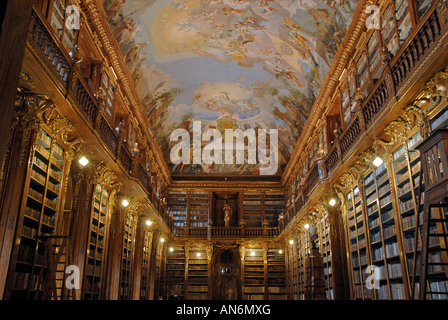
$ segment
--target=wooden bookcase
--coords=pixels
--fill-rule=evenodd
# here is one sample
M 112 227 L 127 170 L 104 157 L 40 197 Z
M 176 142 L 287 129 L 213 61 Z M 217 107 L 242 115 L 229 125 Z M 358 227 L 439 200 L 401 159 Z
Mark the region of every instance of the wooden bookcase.
M 60 201 L 62 194 L 65 176 L 64 172 L 65 164 L 65 150 L 42 128 L 37 135 L 30 159 L 30 165 L 25 183 L 21 209 L 17 225 L 15 243 L 13 250 L 5 297 L 9 299 L 35 299 L 40 297 L 43 287 L 37 288 L 38 279 L 44 260 L 44 245 L 38 240 L 37 236 L 48 235 L 55 235 Z
M 327 213 L 317 221 L 317 231 L 319 238 L 319 251 L 321 252 L 323 260 L 324 276 L 325 287 L 326 293 L 326 297 L 329 301 L 334 299 L 333 290 L 332 265 L 331 251 L 330 226 L 328 220 L 328 214 Z
M 278 226 L 278 219 L 280 215 L 284 212 L 285 204 L 285 198 L 284 193 L 266 193 L 264 200 L 265 218 L 269 225 L 269 227 L 274 227 Z
M 50 23 L 58 38 L 69 51 L 73 49 L 77 42 L 78 30 L 74 28 L 70 29 L 66 27 L 66 20 L 67 16 L 66 12 L 66 8 L 71 4 L 69 0 L 53 0 L 53 5 L 50 9 Z
M 243 300 L 261 300 L 265 299 L 265 279 L 264 248 L 246 248 L 244 257 L 243 292 Z
M 167 248 L 166 257 L 165 276 L 168 292 L 168 297 L 176 299 L 185 299 L 185 252 L 184 247 L 180 246 L 171 246 Z
M 267 255 L 267 292 L 268 300 L 284 300 L 287 298 L 286 283 L 286 276 L 285 255 L 285 251 L 281 248 L 268 248 Z
M 365 222 L 363 211 L 363 202 L 360 188 L 355 184 L 346 196 L 346 212 L 347 238 L 348 240 L 347 247 L 349 251 L 349 268 L 351 287 L 351 299 L 371 299 L 371 292 L 365 287 L 366 276 L 365 272 L 368 264 L 368 258 L 367 254 Z
M 402 272 L 396 222 L 394 216 L 393 197 L 391 191 L 390 177 L 385 161 L 378 168 L 370 170 L 364 178 L 364 195 L 366 204 L 367 218 L 367 225 L 369 232 L 369 247 L 371 255 L 371 261 L 373 265 L 379 268 L 380 276 L 380 288 L 375 289 L 375 299 L 404 299 L 406 298 Z
M 246 227 L 252 228 L 253 227 L 262 227 L 262 220 L 263 216 L 262 211 L 262 195 L 259 193 L 244 193 L 243 198 L 243 218 L 246 223 Z
M 186 223 L 187 219 L 187 192 L 177 191 L 171 191 L 168 196 L 167 203 L 168 207 L 172 214 L 174 223 L 174 227 L 184 227 Z
M 190 247 L 186 254 L 188 258 L 186 269 L 187 286 L 186 299 L 193 300 L 204 300 L 208 299 L 208 281 L 209 277 L 208 268 L 208 262 L 206 248 L 204 247 Z
M 120 288 L 120 300 L 130 300 L 130 290 L 131 272 L 133 263 L 134 247 L 134 243 L 136 227 L 136 220 L 133 214 L 127 213 L 125 221 L 123 243 L 123 248 L 121 265 Z
M 149 296 L 149 286 L 148 286 L 150 271 L 150 266 L 151 244 L 152 238 L 151 231 L 145 229 L 144 233 L 143 248 L 142 274 L 141 278 L 140 295 L 140 300 L 148 300 Z
M 190 222 L 190 227 L 208 227 L 209 211 L 209 197 L 208 193 L 192 192 L 190 199 L 190 210 L 189 214 Z
M 102 277 L 104 265 L 105 251 L 108 232 L 108 225 L 109 191 L 98 183 L 95 188 L 89 228 L 89 236 L 90 234 L 85 270 L 83 293 L 83 299 L 88 300 L 97 300 L 101 298 L 101 293 Z
M 305 300 L 305 288 L 306 282 L 305 265 L 306 259 L 309 253 L 310 249 L 309 232 L 304 233 L 300 234 L 297 240 L 296 248 L 295 252 L 296 252 L 297 265 L 296 269 L 297 279 L 297 292 L 299 300 Z

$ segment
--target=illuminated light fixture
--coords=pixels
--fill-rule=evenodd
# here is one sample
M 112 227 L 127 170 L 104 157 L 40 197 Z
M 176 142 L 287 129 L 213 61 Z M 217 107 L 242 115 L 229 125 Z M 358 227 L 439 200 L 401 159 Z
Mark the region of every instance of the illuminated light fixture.
M 256 252 L 255 254 L 255 251 L 252 251 L 251 254 L 251 256 L 255 256 Z
M 146 224 L 147 226 L 151 226 L 152 225 L 152 221 L 148 219 L 147 221 L 146 219 Z
M 171 246 L 169 249 L 170 252 L 173 252 L 174 250 L 173 246 L 172 248 Z
M 125 208 L 126 207 L 129 205 L 129 201 L 125 199 L 123 201 L 122 199 L 122 204 Z
M 164 240 L 166 239 L 162 238 L 159 240 L 163 243 L 166 241 Z
M 279 253 L 280 254 L 284 253 L 283 252 L 280 248 Z
M 305 230 L 306 229 L 310 229 L 308 228 L 310 227 L 308 223 L 304 225 Z
M 336 204 L 336 199 L 335 198 L 331 198 L 329 201 L 329 203 L 332 207 L 333 206 Z
M 379 167 L 383 162 L 383 160 L 379 157 L 378 156 L 374 159 L 373 164 L 377 167 Z
M 201 253 L 199 252 L 195 255 L 197 255 L 197 257 L 201 257 Z
M 294 244 L 294 242 L 291 238 L 291 240 L 289 240 L 289 244 L 292 245 Z
M 82 156 L 79 160 L 79 162 L 83 168 L 84 167 L 89 163 L 89 160 L 84 156 Z

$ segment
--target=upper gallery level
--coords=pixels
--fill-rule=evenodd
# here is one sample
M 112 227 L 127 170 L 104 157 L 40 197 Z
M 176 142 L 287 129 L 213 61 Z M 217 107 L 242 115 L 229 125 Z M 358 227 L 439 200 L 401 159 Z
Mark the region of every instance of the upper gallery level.
M 167 210 L 168 195 L 185 192 L 189 203 L 196 193 L 206 195 L 209 213 L 217 209 L 211 205 L 221 198 L 220 191 L 225 190 L 239 209 L 234 224 L 233 238 L 252 234 L 242 232 L 242 220 L 246 228 L 254 228 L 253 236 L 278 236 L 293 217 L 308 201 L 312 194 L 321 195 L 330 180 L 336 181 L 356 155 L 365 150 L 390 121 L 396 118 L 403 106 L 413 100 L 433 74 L 447 63 L 442 50 L 447 28 L 446 5 L 443 1 L 360 1 L 357 7 L 345 0 L 341 7 L 330 7 L 322 1 L 315 8 L 285 7 L 283 1 L 275 1 L 269 8 L 241 3 L 207 2 L 206 10 L 200 11 L 201 1 L 185 1 L 169 5 L 158 3 L 152 8 L 161 14 L 151 16 L 151 8 L 145 5 L 137 14 L 131 9 L 133 2 L 88 0 L 81 1 L 43 0 L 35 2 L 28 40 L 28 50 L 31 54 L 24 61 L 24 72 L 38 81 L 34 84 L 22 80 L 23 89 L 51 98 L 60 112 L 74 124 L 73 136 L 83 136 L 85 149 L 114 164 L 112 168 L 133 182 L 129 192 L 148 202 L 175 234 L 193 236 L 192 231 L 179 231 L 173 210 Z M 268 129 L 271 120 L 287 129 L 279 135 L 280 172 L 275 176 L 261 176 L 252 168 L 218 174 L 184 167 L 178 171 L 166 160 L 170 150 L 165 129 L 190 128 L 196 114 L 187 111 L 215 112 L 213 102 L 222 104 L 224 111 L 202 123 L 219 130 L 243 128 Z M 161 46 L 175 39 L 162 39 L 167 30 L 150 28 L 142 21 L 149 16 L 153 24 L 163 25 L 164 17 L 174 29 L 189 34 L 198 27 L 191 18 L 200 20 L 205 33 L 185 43 L 178 38 L 176 44 L 178 52 L 160 51 Z M 207 85 L 200 86 L 193 76 L 184 88 L 169 87 L 176 81 L 169 76 L 170 72 L 178 70 L 188 79 L 187 71 L 201 66 L 205 69 L 217 67 L 212 78 L 220 85 L 212 87 L 222 95 L 207 95 L 199 91 L 211 92 Z M 260 208 L 253 210 L 263 214 L 259 222 L 248 225 L 250 214 L 244 219 L 244 196 L 248 193 L 260 198 Z M 180 216 L 186 229 L 204 228 L 195 235 L 206 238 L 209 216 L 200 225 L 195 225 L 189 207 Z M 286 204 L 270 218 L 265 198 L 282 193 Z M 299 67 L 313 73 L 314 79 L 306 75 L 301 78 L 298 70 L 290 69 L 291 59 L 305 60 Z M 312 29 L 306 30 L 299 22 L 306 12 L 314 20 Z M 73 26 L 72 11 L 66 9 L 70 4 L 79 8 L 79 28 Z M 195 102 L 181 110 L 187 92 L 197 94 L 189 98 Z M 228 28 L 223 28 L 223 18 L 239 22 Z M 148 38 L 146 46 L 143 35 L 149 30 L 161 32 Z M 203 70 L 193 74 L 205 81 L 210 74 Z M 224 72 L 216 60 L 230 67 L 229 73 L 221 76 Z M 182 111 L 188 112 L 181 122 L 171 123 L 173 116 L 182 118 Z M 262 105 L 276 105 L 268 116 Z M 258 95 L 268 96 L 276 101 L 258 100 Z M 231 235 L 217 229 L 216 237 Z M 254 64 L 269 71 L 251 70 Z M 225 45 L 230 50 L 222 52 L 216 47 Z M 304 96 L 302 88 L 307 88 L 308 96 Z M 211 54 L 213 63 L 204 58 Z M 322 44 L 311 40 L 325 39 Z M 172 107 L 176 100 L 181 107 Z

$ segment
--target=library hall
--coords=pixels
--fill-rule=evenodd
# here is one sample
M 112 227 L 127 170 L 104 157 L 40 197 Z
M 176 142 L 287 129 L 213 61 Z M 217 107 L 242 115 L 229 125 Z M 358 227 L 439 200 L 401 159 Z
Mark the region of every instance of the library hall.
M 341 300 L 351 303 L 388 303 L 399 300 L 424 300 L 437 305 L 448 299 L 448 1 L 441 0 L 1 0 L 0 13 L 0 301 L 35 300 L 147 300 L 149 304 L 176 303 L 166 314 L 206 317 L 220 312 L 278 316 L 278 304 Z M 237 301 L 214 307 L 206 303 Z

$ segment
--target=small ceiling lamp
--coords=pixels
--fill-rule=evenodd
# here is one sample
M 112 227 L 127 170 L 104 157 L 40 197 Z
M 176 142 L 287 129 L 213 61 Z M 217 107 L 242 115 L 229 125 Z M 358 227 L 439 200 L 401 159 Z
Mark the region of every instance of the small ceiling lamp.
M 162 238 L 160 239 L 161 243 L 164 243 L 166 241 L 164 240 L 166 239 Z
M 290 246 L 291 245 L 295 244 L 294 243 L 294 242 L 291 238 L 289 241 Z
M 309 229 L 309 227 L 310 227 L 308 223 L 307 222 L 304 226 L 305 229 Z
M 251 254 L 251 256 L 255 256 L 256 252 L 255 254 L 255 251 L 252 251 Z
M 147 219 L 145 223 L 146 223 L 147 226 L 151 226 L 152 225 L 152 221 L 148 219 Z
M 282 254 L 283 252 L 284 251 L 280 249 L 278 252 L 280 253 L 278 254 Z
M 173 246 L 172 248 L 171 246 L 169 249 L 170 252 L 173 252 L 174 250 Z
M 373 164 L 377 167 L 379 167 L 383 162 L 383 160 L 379 157 L 378 156 L 373 160 Z
M 197 252 L 196 256 L 199 257 L 201 257 L 201 253 L 199 252 Z
M 89 160 L 84 156 L 82 156 L 79 160 L 80 165 L 83 167 L 85 167 L 89 162 Z
M 337 201 L 336 200 L 333 196 L 332 198 L 330 198 L 329 202 L 330 206 L 333 206 L 331 207 L 335 206 Z
M 125 207 L 127 207 L 129 205 L 129 201 L 127 199 L 123 199 L 122 201 L 122 205 Z

